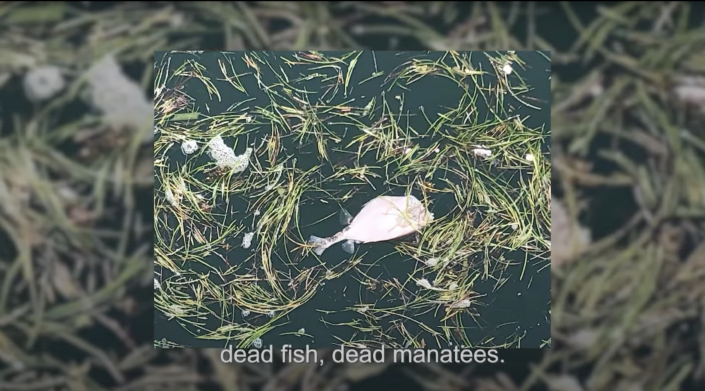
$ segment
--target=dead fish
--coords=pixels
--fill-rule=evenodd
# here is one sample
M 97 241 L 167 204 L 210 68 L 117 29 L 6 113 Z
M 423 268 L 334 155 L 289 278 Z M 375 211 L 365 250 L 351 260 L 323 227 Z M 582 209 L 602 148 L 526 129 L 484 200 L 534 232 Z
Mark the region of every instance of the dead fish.
M 331 237 L 323 238 L 311 235 L 307 243 L 315 245 L 313 251 L 319 256 L 329 247 L 341 241 L 345 241 L 342 246 L 343 250 L 351 254 L 354 253 L 355 243 L 368 243 L 385 241 L 405 236 L 418 231 L 432 221 L 435 216 L 413 195 L 407 196 L 380 196 L 366 203 L 354 219 L 345 209 L 341 210 L 341 223 L 348 225 L 341 231 Z

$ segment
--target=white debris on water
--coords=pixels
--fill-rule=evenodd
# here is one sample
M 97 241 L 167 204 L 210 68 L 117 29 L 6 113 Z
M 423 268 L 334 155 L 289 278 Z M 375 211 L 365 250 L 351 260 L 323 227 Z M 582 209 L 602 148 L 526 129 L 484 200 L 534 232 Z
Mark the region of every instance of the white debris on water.
M 513 71 L 513 67 L 512 69 L 511 63 L 507 63 L 503 66 L 502 70 L 505 75 L 510 75 Z
M 242 247 L 246 249 L 250 247 L 251 245 L 252 240 L 254 236 L 254 232 L 250 232 L 252 233 L 246 233 L 243 238 L 242 245 Z
M 305 328 L 300 328 L 297 332 L 298 335 L 302 335 L 305 334 Z
M 103 122 L 114 129 L 128 128 L 134 130 L 144 131 L 142 142 L 153 142 L 153 134 L 148 131 L 153 128 L 153 102 L 148 99 L 141 86 L 135 81 L 126 76 L 116 58 L 112 55 L 107 55 L 92 66 L 88 73 L 87 82 L 88 86 L 87 93 L 84 98 L 91 107 L 103 114 Z
M 266 315 L 271 318 L 273 318 L 275 316 L 276 312 L 274 310 L 270 310 Z
M 427 289 L 433 289 L 432 285 L 431 284 L 427 279 L 423 278 L 418 280 L 417 281 L 417 285 Z
M 424 262 L 427 266 L 431 266 L 431 267 L 435 266 L 439 263 L 439 259 L 437 258 L 430 258 Z
M 189 155 L 195 153 L 198 149 L 198 145 L 196 141 L 192 140 L 186 140 L 182 142 L 181 146 L 181 150 L 185 155 Z
M 53 97 L 66 87 L 66 82 L 59 67 L 48 65 L 32 68 L 24 75 L 23 84 L 25 94 L 29 100 L 36 103 L 49 99 Z
M 161 289 L 160 284 L 156 277 L 154 279 L 154 290 L 156 290 Z
M 182 180 L 174 184 L 176 186 L 168 186 L 165 191 L 165 198 L 174 208 L 178 208 L 180 205 L 180 201 L 182 200 L 183 196 L 188 190 L 185 183 Z
M 472 153 L 476 156 L 484 158 L 488 158 L 492 156 L 492 151 L 483 147 L 477 147 L 473 149 L 472 148 Z
M 418 280 L 417 279 L 416 284 L 419 286 L 423 288 L 432 290 L 437 291 L 442 291 L 455 289 L 458 287 L 457 283 L 451 283 L 449 288 L 448 289 L 440 288 L 436 286 L 434 286 L 435 282 L 435 280 L 433 283 L 429 282 L 426 278 L 422 278 Z
M 533 154 L 529 153 L 528 152 L 525 156 L 525 160 L 529 161 L 527 162 L 532 162 L 534 161 L 534 157 Z
M 245 171 L 249 165 L 249 159 L 253 150 L 252 148 L 247 148 L 245 152 L 241 155 L 236 155 L 232 148 L 228 147 L 224 142 L 221 136 L 215 136 L 208 144 L 210 157 L 214 160 L 219 168 L 228 168 L 232 169 L 234 173 L 239 173 Z
M 251 311 L 246 309 L 244 311 L 243 309 L 241 313 L 243 317 L 246 317 L 250 315 L 251 313 Z
M 258 349 L 262 347 L 263 346 L 263 342 L 261 338 L 256 338 L 252 343 L 253 347 L 258 348 Z
M 369 306 L 362 306 L 364 307 L 359 307 L 355 310 L 360 313 L 365 313 L 368 309 L 369 311 Z
M 166 189 L 165 193 L 165 197 L 167 201 L 168 202 L 174 207 L 178 207 L 179 203 L 179 201 L 178 200 L 170 189 Z
M 471 300 L 469 299 L 465 299 L 454 303 L 449 306 L 451 308 L 460 309 L 465 308 L 469 308 L 471 305 Z

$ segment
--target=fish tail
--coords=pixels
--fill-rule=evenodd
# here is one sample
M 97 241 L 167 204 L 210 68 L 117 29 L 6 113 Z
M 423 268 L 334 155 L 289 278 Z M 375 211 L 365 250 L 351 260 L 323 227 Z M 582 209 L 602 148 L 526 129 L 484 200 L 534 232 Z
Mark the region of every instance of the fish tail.
M 319 256 L 329 247 L 334 243 L 329 238 L 323 238 L 313 235 L 309 237 L 308 243 L 315 246 L 313 249 L 314 253 Z

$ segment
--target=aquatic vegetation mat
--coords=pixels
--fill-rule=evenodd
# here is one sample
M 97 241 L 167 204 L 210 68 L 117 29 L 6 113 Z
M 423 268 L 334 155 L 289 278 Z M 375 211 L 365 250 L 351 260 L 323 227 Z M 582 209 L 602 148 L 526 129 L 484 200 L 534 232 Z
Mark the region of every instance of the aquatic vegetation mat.
M 699 2 L 0 2 L 0 305 L 0 390 L 182 391 L 357 391 L 388 385 L 397 390 L 558 391 L 660 391 L 705 389 L 705 196 L 705 108 L 705 3 Z M 223 364 L 218 349 L 157 349 L 195 340 L 189 331 L 167 335 L 167 322 L 160 323 L 162 336 L 154 340 L 154 298 L 154 160 L 153 137 L 154 50 L 346 50 L 335 56 L 362 49 L 459 51 L 538 50 L 551 52 L 551 159 L 552 163 L 551 348 L 499 351 L 504 364 L 464 364 L 366 365 L 333 363 L 329 349 L 318 350 L 326 364 L 285 364 L 275 355 L 273 364 Z M 312 235 L 326 236 L 344 227 L 338 223 L 339 205 L 330 203 L 310 225 L 286 233 L 300 243 Z M 254 148 L 246 170 L 236 175 L 249 177 L 252 167 L 268 167 L 255 138 L 222 136 L 223 142 L 237 157 Z M 357 246 L 366 264 L 414 243 L 413 237 L 392 243 Z M 185 164 L 184 153 L 208 152 L 209 137 L 179 142 L 173 153 Z M 366 200 L 379 193 L 365 188 L 341 203 L 354 216 Z M 320 261 L 329 268 L 352 258 L 337 245 L 325 251 Z M 405 274 L 390 270 L 386 276 L 420 279 L 408 256 L 396 258 L 409 267 Z M 279 326 L 261 337 L 264 346 L 286 331 Z M 281 177 L 266 175 L 272 186 L 281 184 L 292 166 L 282 166 Z M 307 304 L 324 309 L 329 303 L 318 292 Z M 235 245 L 255 230 L 246 219 Z M 292 257 L 318 259 L 298 246 Z M 208 69 L 219 93 L 221 71 Z M 478 277 L 472 290 L 491 293 Z M 327 148 L 332 164 L 339 164 L 337 152 Z M 258 252 L 259 238 L 253 234 L 250 250 Z M 185 119 L 203 110 L 183 109 Z M 430 116 L 442 111 L 422 103 Z M 487 318 L 492 306 L 476 306 Z M 146 118 L 149 129 L 120 129 L 140 126 Z M 168 101 L 178 107 L 192 100 Z M 431 211 L 440 205 L 431 194 Z M 274 261 L 274 270 L 288 270 Z M 311 318 L 319 325 L 323 314 Z
M 184 52 L 174 51 L 155 54 L 155 307 L 155 337 L 184 346 L 216 346 L 259 347 L 265 345 L 380 347 L 541 347 L 550 345 L 550 56 L 541 52 Z M 375 227 L 388 217 L 380 213 L 352 219 L 364 204 L 378 196 L 410 197 L 434 219 L 411 235 L 399 238 Z M 319 254 L 310 238 L 334 236 L 349 223 L 371 234 L 372 243 L 334 245 Z

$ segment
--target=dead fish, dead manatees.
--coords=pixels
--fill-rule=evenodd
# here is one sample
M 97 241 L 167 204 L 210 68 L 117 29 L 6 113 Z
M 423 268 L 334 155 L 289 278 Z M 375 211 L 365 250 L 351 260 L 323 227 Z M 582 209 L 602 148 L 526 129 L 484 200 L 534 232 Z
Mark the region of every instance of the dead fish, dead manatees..
M 432 221 L 434 216 L 414 195 L 407 196 L 380 196 L 368 202 L 354 218 L 345 210 L 341 210 L 341 223 L 350 225 L 331 237 L 323 238 L 311 235 L 308 242 L 316 246 L 312 249 L 317 255 L 321 255 L 327 248 L 341 241 L 345 241 L 342 246 L 345 251 L 352 254 L 356 243 L 368 243 L 385 241 L 405 236 L 418 231 Z

